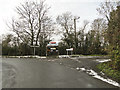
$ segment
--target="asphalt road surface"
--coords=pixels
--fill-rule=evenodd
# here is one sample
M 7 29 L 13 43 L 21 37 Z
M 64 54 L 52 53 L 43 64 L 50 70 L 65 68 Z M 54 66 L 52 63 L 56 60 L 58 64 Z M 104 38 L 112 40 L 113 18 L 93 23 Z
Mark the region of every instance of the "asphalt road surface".
M 62 58 L 56 59 L 50 58 L 52 59 L 46 59 L 28 58 L 3 58 L 3 64 L 2 62 L 3 70 L 3 82 L 2 84 L 3 88 L 114 88 L 116 87 L 100 80 L 96 79 L 82 71 L 77 72 L 79 71 L 70 68 L 66 66 L 67 64 L 66 65 L 62 64 L 64 61 L 68 63 L 71 62 L 70 63 L 75 65 L 74 61 L 73 64 L 70 60 L 72 59 L 66 58 L 65 60 Z

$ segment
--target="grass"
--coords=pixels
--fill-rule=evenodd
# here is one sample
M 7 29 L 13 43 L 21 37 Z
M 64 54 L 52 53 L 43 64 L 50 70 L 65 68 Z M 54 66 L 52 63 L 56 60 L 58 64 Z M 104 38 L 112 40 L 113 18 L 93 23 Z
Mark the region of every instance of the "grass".
M 106 75 L 114 80 L 115 80 L 120 83 L 120 71 L 112 69 L 112 67 L 108 66 L 110 65 L 108 64 L 112 62 L 105 62 L 106 63 L 102 63 L 98 65 L 97 64 L 97 68 L 100 70 L 104 73 L 106 74 L 104 75 Z

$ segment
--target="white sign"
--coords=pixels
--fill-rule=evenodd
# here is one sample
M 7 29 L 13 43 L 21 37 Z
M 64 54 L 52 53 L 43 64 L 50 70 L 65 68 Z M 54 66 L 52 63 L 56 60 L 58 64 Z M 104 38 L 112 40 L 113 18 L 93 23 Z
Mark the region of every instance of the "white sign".
M 66 49 L 66 51 L 73 51 L 73 48 L 69 48 L 71 49 Z

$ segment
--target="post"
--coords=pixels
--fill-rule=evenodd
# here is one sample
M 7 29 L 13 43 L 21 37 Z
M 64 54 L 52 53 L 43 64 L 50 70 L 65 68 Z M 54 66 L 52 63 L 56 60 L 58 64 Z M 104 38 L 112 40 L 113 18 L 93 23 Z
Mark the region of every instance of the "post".
M 72 56 L 72 52 L 71 50 L 71 54 Z
M 47 45 L 46 47 L 46 57 L 47 55 Z
M 34 48 L 34 57 L 35 55 L 35 46 Z
M 77 44 L 76 35 L 77 37 L 76 30 L 76 19 L 79 19 L 81 17 L 76 17 L 78 18 L 74 17 L 74 27 L 75 39 L 75 53 L 76 55 Z
M 68 54 L 68 49 L 67 51 L 67 56 Z
M 74 18 L 74 27 L 75 39 L 75 55 L 76 53 L 76 18 Z
M 29 46 L 33 48 L 33 55 L 37 54 L 34 52 L 36 52 L 36 48 L 40 46 Z

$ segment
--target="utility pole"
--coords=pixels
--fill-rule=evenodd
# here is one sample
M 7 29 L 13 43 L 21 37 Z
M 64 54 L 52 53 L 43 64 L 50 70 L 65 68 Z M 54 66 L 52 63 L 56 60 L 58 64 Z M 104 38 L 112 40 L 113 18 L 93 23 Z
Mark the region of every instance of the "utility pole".
M 81 17 L 74 17 L 74 27 L 75 39 L 75 53 L 76 55 L 77 44 L 77 40 L 76 27 L 76 20 L 80 18 Z

